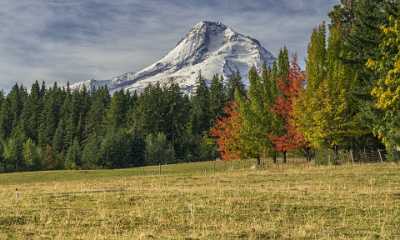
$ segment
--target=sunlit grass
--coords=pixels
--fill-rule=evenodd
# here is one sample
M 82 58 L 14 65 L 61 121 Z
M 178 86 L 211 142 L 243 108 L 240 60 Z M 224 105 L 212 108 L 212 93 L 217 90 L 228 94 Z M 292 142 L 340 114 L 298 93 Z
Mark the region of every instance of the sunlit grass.
M 70 171 L 0 174 L 0 239 L 180 239 L 395 239 L 400 237 L 400 166 L 392 164 L 351 165 L 332 167 L 317 167 L 305 164 L 278 166 L 267 165 L 265 169 L 255 169 L 252 162 L 241 161 L 229 163 L 216 162 L 185 164 L 162 167 L 161 176 L 158 167 L 152 167 L 120 170 Z

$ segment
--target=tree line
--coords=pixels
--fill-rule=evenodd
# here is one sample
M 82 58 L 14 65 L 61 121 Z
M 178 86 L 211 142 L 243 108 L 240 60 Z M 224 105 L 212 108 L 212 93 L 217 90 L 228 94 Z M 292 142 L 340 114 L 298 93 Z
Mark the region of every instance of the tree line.
M 3 171 L 70 169 L 117 168 L 169 163 L 208 160 L 218 156 L 214 139 L 210 138 L 208 132 L 214 121 L 222 114 L 226 102 L 232 100 L 234 91 L 237 87 L 244 89 L 239 73 L 232 75 L 224 85 L 224 79 L 217 75 L 209 81 L 199 75 L 196 89 L 191 96 L 184 94 L 177 84 L 171 83 L 164 86 L 159 84 L 147 86 L 141 94 L 131 93 L 121 90 L 111 95 L 106 87 L 91 89 L 81 88 L 72 91 L 69 86 L 61 87 L 56 83 L 51 87 L 35 82 L 28 91 L 25 87 L 16 84 L 7 95 L 0 93 L 0 165 Z

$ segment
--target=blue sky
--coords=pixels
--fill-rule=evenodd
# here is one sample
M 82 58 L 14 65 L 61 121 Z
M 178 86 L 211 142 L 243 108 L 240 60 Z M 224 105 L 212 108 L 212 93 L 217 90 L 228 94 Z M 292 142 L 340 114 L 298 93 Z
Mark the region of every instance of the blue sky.
M 257 39 L 274 54 L 285 44 L 293 52 L 298 52 L 300 60 L 304 59 L 308 40 L 313 27 L 325 20 L 329 9 L 339 1 L 337 0 L 166 0 L 0 0 L 0 88 L 8 90 L 15 82 L 29 85 L 35 80 L 44 80 L 50 83 L 57 81 L 63 83 L 89 79 L 106 79 L 128 71 L 136 71 L 154 62 L 170 51 L 192 26 L 201 20 L 219 21 L 239 32 Z

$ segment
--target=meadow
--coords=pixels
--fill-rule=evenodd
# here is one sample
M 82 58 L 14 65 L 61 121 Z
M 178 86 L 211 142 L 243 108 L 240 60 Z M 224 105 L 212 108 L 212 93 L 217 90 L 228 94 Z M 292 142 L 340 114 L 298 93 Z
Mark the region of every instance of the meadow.
M 29 172 L 21 173 L 0 174 L 0 239 L 400 239 L 400 166 L 392 163 L 333 166 L 317 166 L 306 164 L 268 165 L 261 169 L 253 168 L 253 161 L 241 161 L 226 163 L 219 161 L 162 166 L 161 173 L 159 167 L 151 167 L 116 170 Z

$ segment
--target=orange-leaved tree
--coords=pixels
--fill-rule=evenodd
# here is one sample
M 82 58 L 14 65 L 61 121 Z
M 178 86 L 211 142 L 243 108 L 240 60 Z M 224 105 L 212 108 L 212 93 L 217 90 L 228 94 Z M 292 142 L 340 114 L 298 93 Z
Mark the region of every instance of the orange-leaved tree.
M 218 149 L 223 160 L 231 160 L 240 159 L 241 155 L 240 148 L 240 132 L 242 121 L 240 114 L 238 110 L 238 104 L 235 102 L 230 102 L 224 109 L 225 115 L 217 120 L 214 126 L 211 130 L 210 135 L 218 139 L 217 140 Z
M 282 152 L 284 156 L 284 161 L 286 164 L 286 153 L 289 151 L 298 149 L 306 147 L 307 143 L 303 135 L 296 127 L 294 123 L 293 108 L 294 103 L 297 98 L 302 90 L 305 81 L 305 77 L 299 66 L 297 62 L 297 58 L 298 57 L 294 56 L 291 62 L 287 79 L 279 79 L 277 84 L 281 94 L 276 98 L 275 103 L 272 108 L 272 110 L 281 120 L 284 126 L 282 133 L 278 135 L 269 135 L 269 138 L 273 141 L 276 152 Z

